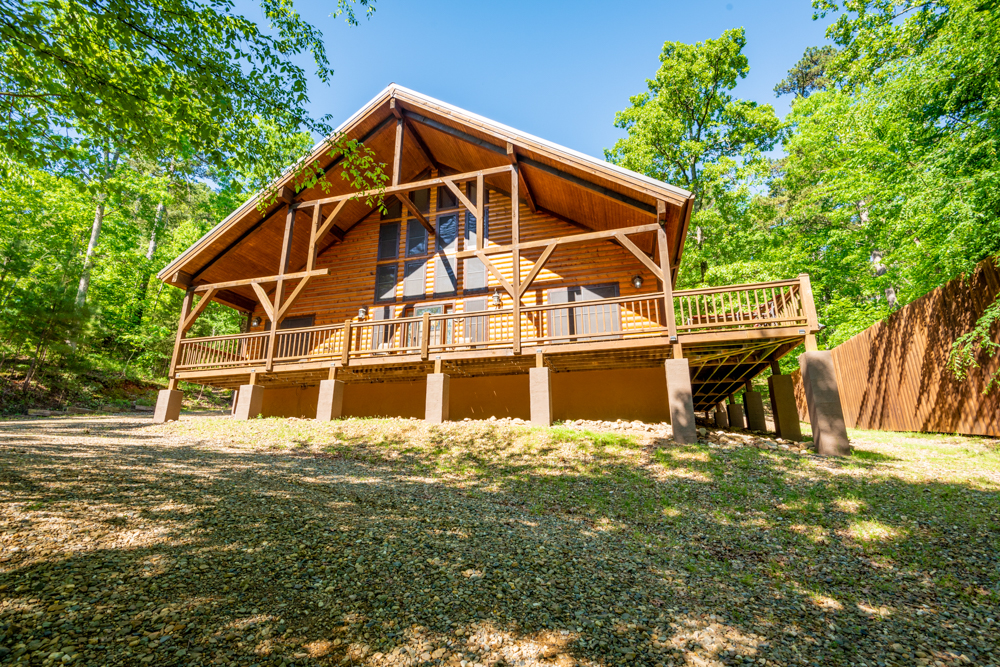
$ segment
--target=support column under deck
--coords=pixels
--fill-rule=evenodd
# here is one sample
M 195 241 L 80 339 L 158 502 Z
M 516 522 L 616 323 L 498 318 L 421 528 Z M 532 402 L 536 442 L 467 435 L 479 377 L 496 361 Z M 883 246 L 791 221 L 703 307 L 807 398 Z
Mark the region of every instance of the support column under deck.
M 552 420 L 551 369 L 543 367 L 536 367 L 529 370 L 530 412 L 530 420 L 533 425 L 540 426 L 551 426 Z
M 263 397 L 264 387 L 254 384 L 248 384 L 239 386 L 237 402 L 234 418 L 240 420 L 246 420 L 253 419 L 262 413 Z
M 344 382 L 336 379 L 328 379 L 320 382 L 317 406 L 317 412 L 316 419 L 319 421 L 327 421 L 339 419 L 343 412 Z
M 772 410 L 776 433 L 781 438 L 792 441 L 802 441 L 801 431 L 794 393 L 794 386 L 791 376 L 785 375 L 771 375 L 768 380 Z
M 716 404 L 715 418 L 716 426 L 719 428 L 729 428 L 728 410 L 725 402 L 720 402 Z
M 831 351 L 808 351 L 799 356 L 801 374 L 816 452 L 823 456 L 846 456 L 851 452 Z
M 171 421 L 178 421 L 183 397 L 183 392 L 171 389 L 167 389 L 159 391 L 154 413 L 154 423 L 163 423 Z
M 745 429 L 743 407 L 735 402 L 734 396 L 730 396 L 729 403 L 726 407 L 730 428 L 739 429 Z
M 744 405 L 747 421 L 747 428 L 752 431 L 766 431 L 766 422 L 761 393 L 754 391 L 745 391 L 743 395 Z
M 688 360 L 683 358 L 675 358 L 665 360 L 665 368 L 668 398 L 668 405 L 670 413 L 673 438 L 679 444 L 689 444 L 697 441 L 697 435 L 694 411 L 689 364 Z
M 427 375 L 425 411 L 425 421 L 432 424 L 439 424 L 449 420 L 449 394 L 450 376 L 443 373 L 433 373 Z

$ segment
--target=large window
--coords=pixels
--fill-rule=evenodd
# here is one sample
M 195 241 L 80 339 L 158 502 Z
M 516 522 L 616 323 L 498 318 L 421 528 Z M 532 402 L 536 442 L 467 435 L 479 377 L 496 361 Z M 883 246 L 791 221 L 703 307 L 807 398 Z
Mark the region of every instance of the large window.
M 478 257 L 466 258 L 463 263 L 464 277 L 464 292 L 485 291 L 488 286 L 488 273 L 484 264 Z M 467 210 L 464 217 L 464 228 L 465 250 L 475 249 L 477 245 L 477 221 L 475 215 Z M 473 204 L 477 204 L 476 182 L 469 182 L 467 186 L 467 195 Z M 489 209 L 484 206 L 483 234 L 484 240 L 488 237 L 488 231 Z M 488 190 L 485 204 L 488 206 Z
M 425 295 L 426 285 L 426 259 L 412 261 L 407 261 L 404 266 L 403 294 L 404 298 L 410 298 L 421 297 Z
M 398 269 L 396 263 L 384 264 L 376 266 L 376 291 L 375 298 L 376 302 L 394 301 L 397 281 L 397 273 Z
M 457 293 L 457 261 L 454 255 L 458 249 L 458 212 L 437 216 L 436 229 L 434 283 L 434 293 L 440 295 L 449 295 Z
M 391 222 L 380 225 L 377 258 L 380 261 L 392 259 L 396 259 L 398 255 L 400 224 L 399 222 Z

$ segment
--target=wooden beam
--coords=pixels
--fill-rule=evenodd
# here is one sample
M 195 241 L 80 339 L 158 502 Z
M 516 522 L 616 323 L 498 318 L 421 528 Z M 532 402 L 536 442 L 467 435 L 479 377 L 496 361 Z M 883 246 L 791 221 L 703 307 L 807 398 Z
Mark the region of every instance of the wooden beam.
M 506 157 L 506 149 L 495 145 L 487 141 L 419 114 L 411 111 L 404 111 L 404 116 L 420 124 L 425 125 L 448 135 Z
M 175 338 L 175 344 L 171 360 L 169 376 L 172 378 L 176 377 L 176 367 L 179 361 L 180 345 L 186 333 L 183 325 L 190 313 L 195 291 L 189 287 L 186 291 L 179 317 L 178 328 Z
M 526 157 L 519 158 L 520 164 L 542 171 L 589 190 L 606 198 L 620 202 L 645 213 L 655 215 L 657 210 L 655 205 L 645 203 L 630 196 L 618 192 L 611 189 L 585 180 L 579 177 L 559 169 Z
M 306 270 L 311 272 L 315 267 L 317 238 L 318 240 L 317 232 L 321 211 L 321 206 L 314 206 L 313 217 L 310 223 L 310 236 L 307 251 L 307 257 Z M 308 280 L 308 277 L 302 280 Z
M 272 304 L 267 294 L 261 286 L 257 283 L 252 283 L 252 287 L 257 295 L 263 309 L 268 319 L 273 322 L 274 318 Z
M 292 202 L 294 199 L 296 194 L 293 188 L 292 188 L 286 184 L 282 185 L 277 194 L 277 199 L 282 202 L 287 204 Z
M 276 275 L 217 283 L 201 285 L 193 289 L 198 292 L 207 291 L 211 289 L 222 289 L 275 282 L 281 278 L 289 280 L 305 277 L 307 275 L 313 276 L 328 275 L 330 270 L 327 268 L 279 275 Z
M 450 175 L 446 177 L 434 177 L 429 179 L 401 184 L 397 186 L 388 186 L 380 190 L 376 189 L 337 195 L 320 199 L 298 202 L 295 206 L 303 208 L 317 204 L 322 205 L 336 202 L 347 199 L 362 199 L 372 196 L 398 194 L 440 185 L 444 185 L 444 178 L 457 182 L 461 182 L 476 179 L 479 175 L 488 176 L 507 173 L 511 171 L 512 167 L 507 165 L 474 171 Z
M 521 250 L 536 248 L 542 248 L 554 242 L 561 245 L 571 243 L 585 242 L 615 238 L 619 234 L 633 234 L 649 232 L 655 232 L 662 227 L 656 223 L 611 230 L 607 230 L 564 236 L 541 240 L 525 242 L 518 245 Z M 500 254 L 513 251 L 513 245 L 506 246 L 491 246 L 480 251 L 467 250 L 456 253 L 456 258 L 465 258 L 474 256 L 479 252 L 490 254 Z
M 405 129 L 409 136 L 413 138 L 414 142 L 426 163 L 431 167 L 440 170 L 440 166 L 414 126 L 403 114 L 401 108 L 397 103 L 397 99 L 393 98 L 390 101 L 390 109 L 395 117 L 403 121 L 405 125 Z
M 509 282 L 504 277 L 483 251 L 476 251 L 475 256 L 479 258 L 490 272 L 497 278 L 503 288 L 517 301 L 518 296 Z
M 394 160 L 391 185 L 398 186 L 400 182 L 400 178 L 402 162 L 402 156 L 404 136 L 404 122 L 402 118 L 397 118 L 396 123 L 396 133 L 394 153 Z
M 430 236 L 435 236 L 435 230 L 424 214 L 419 209 L 411 199 L 408 194 L 402 193 L 397 193 L 396 196 L 407 209 L 411 215 L 413 215 L 428 232 Z
M 629 239 L 622 233 L 616 234 L 615 238 L 628 250 L 658 279 L 663 281 L 663 271 L 639 248 Z
M 512 245 L 513 249 L 512 258 L 512 292 L 514 296 L 513 307 L 513 351 L 515 355 L 521 354 L 521 332 L 520 309 L 521 302 L 520 275 L 521 270 L 520 261 L 520 236 L 519 211 L 520 207 L 519 194 L 519 167 L 516 163 L 511 166 L 511 207 Z
M 445 180 L 445 184 L 452 193 L 455 194 L 458 199 L 467 210 L 475 215 L 478 215 L 478 209 L 477 205 L 472 203 L 468 198 L 454 182 L 446 178 Z
M 190 329 L 196 319 L 204 310 L 208 305 L 215 294 L 217 290 L 213 289 L 204 293 L 204 294 L 199 301 L 194 307 L 183 323 L 183 329 L 185 333 Z
M 333 211 L 323 222 L 317 231 L 316 236 L 316 240 L 323 238 L 335 223 L 335 219 L 349 200 L 344 199 L 338 202 Z M 319 210 L 319 205 L 315 208 Z
M 678 342 L 673 297 L 673 288 L 667 239 L 664 227 L 657 224 L 657 237 L 660 265 L 660 278 L 664 295 L 665 314 L 667 319 L 668 334 L 671 342 Z
M 520 286 L 518 296 L 521 298 L 528 289 L 558 244 L 556 243 L 550 243 L 545 249 L 540 257 L 535 263 L 525 280 Z
M 308 275 L 303 277 L 290 295 L 284 301 L 281 306 L 277 321 L 280 321 L 284 319 L 285 315 L 296 298 L 302 291 L 310 280 L 311 276 Z
M 476 236 L 477 250 L 482 250 L 485 246 L 484 231 L 485 233 L 485 224 L 484 220 L 486 195 L 484 181 L 484 177 L 481 172 L 477 177 L 476 184 L 477 199 L 476 220 Z
M 523 170 L 517 169 L 520 186 L 523 191 L 525 199 L 532 213 L 537 213 L 538 209 L 535 202 L 532 192 L 528 185 L 525 175 L 523 174 Z M 512 143 L 507 142 L 507 157 L 513 167 L 518 167 L 518 158 L 515 147 Z

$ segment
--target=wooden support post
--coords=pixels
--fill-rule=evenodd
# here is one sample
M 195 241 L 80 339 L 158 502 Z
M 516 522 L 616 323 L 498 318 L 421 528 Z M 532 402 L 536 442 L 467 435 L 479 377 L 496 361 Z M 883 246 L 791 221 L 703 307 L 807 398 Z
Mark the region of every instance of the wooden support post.
M 661 282 L 663 287 L 665 313 L 667 320 L 668 335 L 671 342 L 677 342 L 677 332 L 674 309 L 672 284 L 668 246 L 666 232 L 663 226 L 659 226 L 657 233 L 660 269 L 662 276 Z
M 252 369 L 250 373 L 249 377 L 248 386 L 254 386 L 258 384 L 258 372 L 256 369 Z
M 185 324 L 190 313 L 195 290 L 189 286 L 185 294 L 182 304 L 175 341 L 175 345 L 171 361 L 169 377 L 174 378 L 176 367 L 179 361 L 180 349 L 181 343 L 186 333 Z
M 427 361 L 429 354 L 430 330 L 430 317 L 429 313 L 425 312 L 422 317 L 421 328 L 421 359 Z
M 439 355 L 438 357 L 435 358 L 434 365 L 434 374 L 438 374 L 442 373 L 442 361 Z
M 779 362 L 778 360 L 773 360 L 769 362 L 771 370 L 773 375 L 779 375 L 781 374 Z
M 511 172 L 511 201 L 512 245 L 513 250 L 512 267 L 513 320 L 514 324 L 513 335 L 513 353 L 518 356 L 521 352 L 521 332 L 520 309 L 521 302 L 520 281 L 520 251 L 519 228 L 519 196 L 518 192 L 519 180 L 519 165 L 513 164 Z
M 400 183 L 402 155 L 404 135 L 404 121 L 402 117 L 397 117 L 396 124 L 396 132 L 393 169 L 392 174 L 392 186 L 398 186 Z
M 308 250 L 306 270 L 311 271 L 315 268 L 316 254 L 317 234 L 319 226 L 321 207 L 318 205 L 314 207 L 312 222 L 310 226 L 310 236 Z
M 341 363 L 342 367 L 347 367 L 349 364 L 350 356 L 349 358 L 352 339 L 352 320 L 349 319 L 344 322 L 343 337 L 342 356 Z
M 267 372 L 272 371 L 275 352 L 276 337 L 282 314 L 282 306 L 285 276 L 288 270 L 292 244 L 294 236 L 295 214 L 295 208 L 289 207 L 286 220 L 276 288 L 272 307 L 273 315 L 268 341 L 268 352 L 265 367 Z
M 178 382 L 177 378 L 173 378 L 173 377 L 169 379 L 168 384 L 168 390 L 172 391 L 177 389 L 178 383 Z
M 819 331 L 819 323 L 812 292 L 810 278 L 808 274 L 803 273 L 798 276 L 800 283 L 800 297 L 803 309 L 808 325 L 808 333 L 812 334 Z
M 537 213 L 538 209 L 531 191 L 524 174 L 519 168 L 518 159 L 514 145 L 508 142 L 506 148 L 508 159 L 514 169 L 517 170 L 519 181 L 523 188 L 523 194 L 528 205 L 529 209 L 532 213 Z
M 476 213 L 476 236 L 477 250 L 483 250 L 485 243 L 484 235 L 485 227 L 484 222 L 486 193 L 485 192 L 484 177 L 481 171 L 477 176 L 476 185 L 477 198 L 476 205 L 477 206 Z
M 336 380 L 337 372 L 337 368 L 336 364 L 331 364 L 328 374 L 328 380 Z
M 544 368 L 544 357 L 542 349 L 537 349 L 535 355 L 536 359 L 535 368 Z
M 679 359 L 683 358 L 683 353 L 682 344 L 678 343 L 674 343 L 671 347 L 672 347 L 672 359 Z
M 813 352 L 818 351 L 818 344 L 815 335 L 811 333 L 806 334 L 804 341 L 805 347 L 806 352 Z

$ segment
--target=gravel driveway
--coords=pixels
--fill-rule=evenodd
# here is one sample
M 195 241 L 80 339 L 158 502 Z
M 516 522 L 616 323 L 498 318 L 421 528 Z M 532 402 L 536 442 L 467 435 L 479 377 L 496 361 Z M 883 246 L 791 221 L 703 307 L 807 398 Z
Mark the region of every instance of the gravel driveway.
M 405 420 L 353 420 L 331 423 L 185 416 L 180 423 L 156 426 L 139 416 L 0 421 L 0 663 L 40 665 L 598 665 L 1000 665 L 1000 560 L 1000 467 L 994 443 L 970 440 L 856 441 L 855 457 L 833 462 L 779 449 L 776 443 L 713 432 L 698 446 L 677 446 L 654 430 L 533 429 L 518 424 L 478 422 L 431 427 Z

